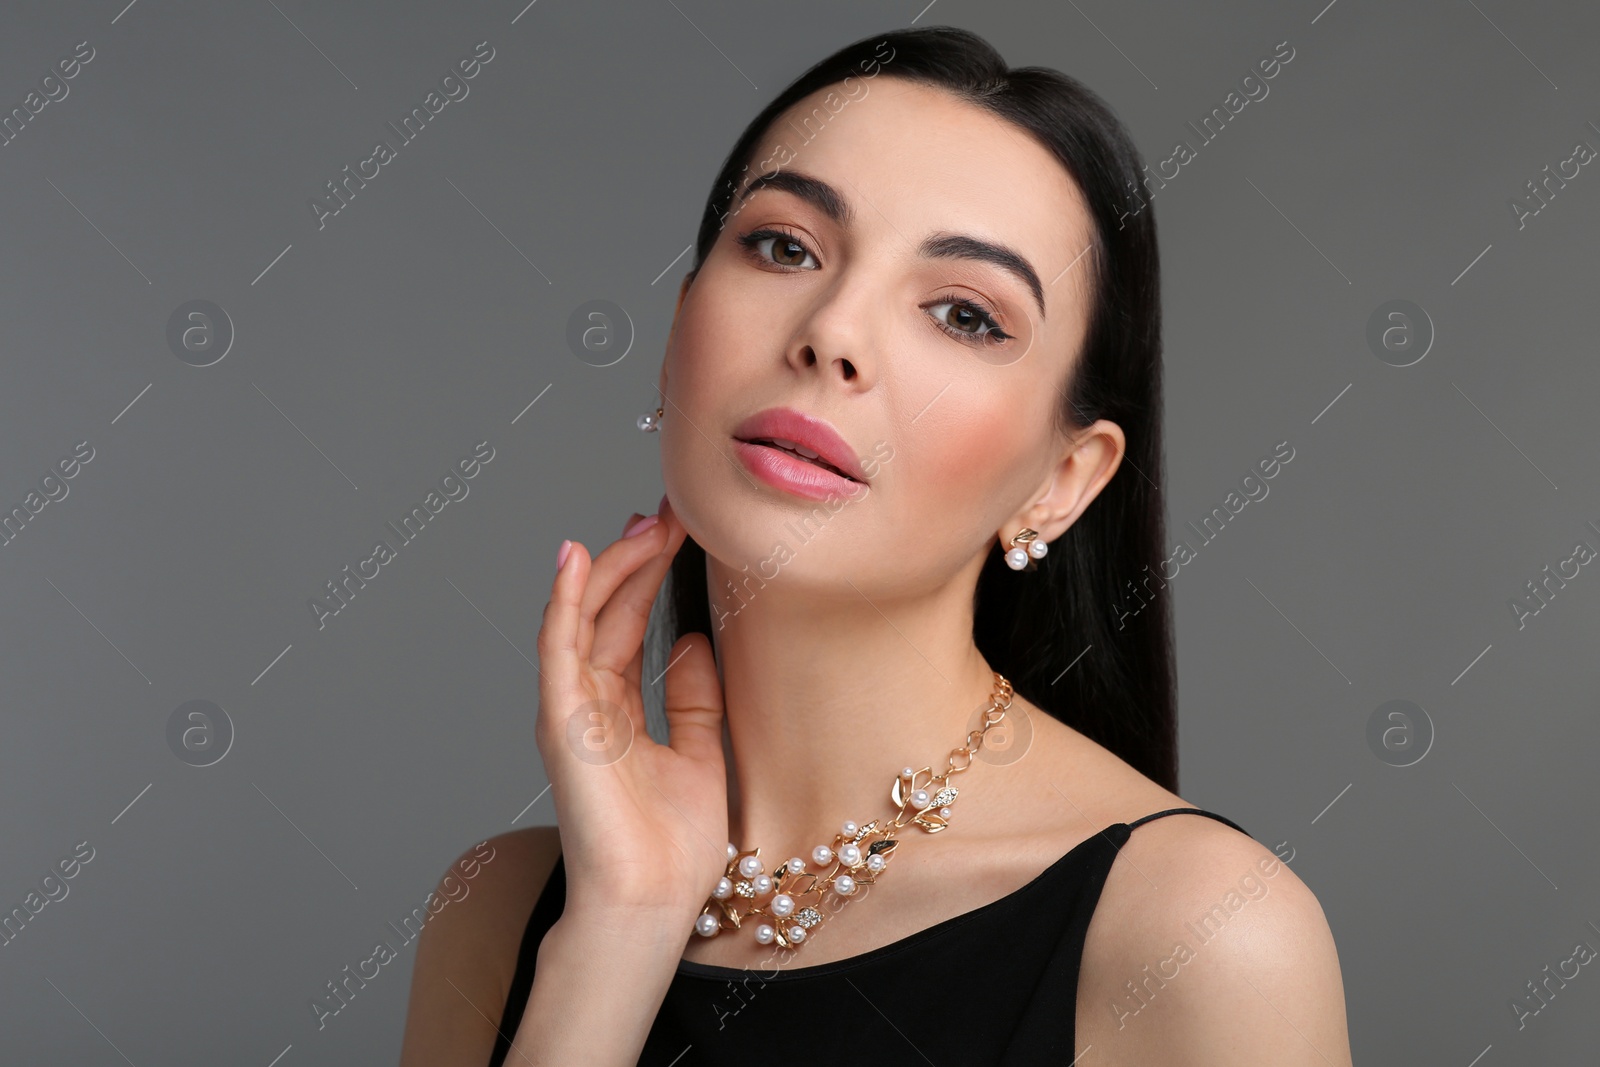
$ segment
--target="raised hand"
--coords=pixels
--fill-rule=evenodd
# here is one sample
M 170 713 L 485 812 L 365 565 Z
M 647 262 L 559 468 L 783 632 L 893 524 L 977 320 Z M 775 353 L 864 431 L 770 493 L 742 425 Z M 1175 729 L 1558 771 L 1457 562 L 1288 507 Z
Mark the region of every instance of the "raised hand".
M 673 646 L 663 680 L 670 743 L 661 746 L 647 735 L 641 686 L 643 639 L 651 607 L 686 532 L 664 499 L 659 516 L 629 519 L 633 530 L 592 559 L 584 545 L 573 541 L 554 582 L 537 641 L 541 679 L 536 739 L 551 784 L 565 865 L 568 911 L 649 924 L 682 922 L 683 937 L 725 868 L 728 827 L 726 773 L 721 738 L 724 696 L 707 636 L 687 634 Z

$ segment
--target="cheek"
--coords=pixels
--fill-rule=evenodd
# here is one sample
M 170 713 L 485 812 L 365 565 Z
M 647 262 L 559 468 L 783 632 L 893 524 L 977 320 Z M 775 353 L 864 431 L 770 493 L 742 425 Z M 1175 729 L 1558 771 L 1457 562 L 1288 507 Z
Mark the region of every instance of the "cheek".
M 918 420 L 902 438 L 906 444 L 902 478 L 910 480 L 914 491 L 935 507 L 950 507 L 980 523 L 988 522 L 987 501 L 1003 501 L 1013 491 L 1009 483 L 1015 477 L 1029 446 L 1019 439 L 1017 422 L 1001 404 L 990 409 L 953 411 L 931 426 L 928 416 Z
M 892 510 L 898 533 L 919 538 L 926 545 L 942 541 L 948 552 L 941 565 L 952 566 L 983 547 L 1034 493 L 1046 467 L 1039 462 L 1045 447 L 1033 427 L 1041 417 L 1023 396 L 982 392 L 976 387 L 955 396 L 959 384 L 897 437 L 895 459 L 887 466 L 895 471 L 894 491 L 905 499 L 906 507 Z M 938 404 L 957 399 L 941 412 Z
M 735 307 L 721 298 L 714 277 L 703 275 L 696 284 L 707 286 L 684 302 L 666 356 L 667 398 L 659 442 L 663 484 L 683 524 L 702 547 L 727 559 L 747 557 L 755 540 L 770 549 L 770 539 L 752 539 L 741 532 L 750 517 L 740 510 L 742 476 L 734 465 L 730 434 L 735 423 L 749 413 L 757 396 L 761 368 L 750 333 L 727 313 Z
M 992 485 L 997 466 L 992 432 L 984 433 L 984 427 L 975 420 L 970 422 L 964 421 L 941 433 L 919 462 L 918 480 L 932 494 L 941 499 L 970 498 L 972 494 Z
M 673 400 L 698 425 L 710 432 L 701 420 L 713 412 L 728 413 L 728 402 L 741 396 L 760 372 L 761 362 L 756 353 L 764 350 L 764 339 L 746 318 L 751 301 L 728 297 L 725 285 L 719 290 L 717 277 L 703 277 L 698 283 L 706 287 L 686 301 L 680 313 L 667 363 L 668 387 Z

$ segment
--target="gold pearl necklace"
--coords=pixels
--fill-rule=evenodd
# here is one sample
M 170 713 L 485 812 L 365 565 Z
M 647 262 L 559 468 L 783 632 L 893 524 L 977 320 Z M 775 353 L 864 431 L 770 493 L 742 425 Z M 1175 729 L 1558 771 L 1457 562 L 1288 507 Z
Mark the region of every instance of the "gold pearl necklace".
M 770 919 L 755 926 L 755 941 L 793 950 L 825 917 L 818 908 L 828 889 L 842 902 L 855 894 L 860 885 L 876 883 L 899 842 L 893 835 L 910 821 L 931 835 L 945 829 L 959 790 L 946 779 L 968 768 L 989 730 L 1004 719 L 1013 699 L 1012 685 L 995 671 L 996 686 L 981 729 L 968 732 L 964 745 L 951 751 L 948 768 L 934 776 L 928 766 L 918 770 L 906 766 L 894 781 L 889 794 L 897 815 L 880 827 L 876 819 L 861 825 L 846 820 L 830 845 L 818 845 L 811 854 L 817 873 L 808 873 L 805 861 L 798 856 L 785 861 L 770 875 L 764 873 L 759 849 L 739 850 L 732 842 L 727 845 L 728 866 L 695 923 L 695 933 L 708 938 L 725 929 L 738 930 L 743 922 L 759 917 Z M 753 902 L 744 912 L 737 908 L 742 899 Z

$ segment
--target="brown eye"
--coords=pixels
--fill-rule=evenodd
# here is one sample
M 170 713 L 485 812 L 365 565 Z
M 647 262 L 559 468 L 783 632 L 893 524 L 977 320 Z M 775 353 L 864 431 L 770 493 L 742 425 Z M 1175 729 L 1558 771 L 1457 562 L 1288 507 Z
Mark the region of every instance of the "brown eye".
M 772 257 L 776 263 L 787 266 L 803 266 L 805 259 L 808 254 L 803 246 L 792 240 L 785 238 L 773 238 Z
M 736 238 L 737 242 L 760 260 L 791 269 L 816 270 L 814 259 L 812 267 L 804 265 L 812 256 L 806 246 L 787 234 L 773 229 L 760 229 Z M 770 251 L 763 249 L 770 244 Z
M 974 303 L 951 299 L 947 299 L 925 306 L 931 314 L 938 328 L 964 342 L 979 344 L 1000 344 L 1012 338 L 1004 331 L 991 313 Z
M 944 321 L 948 324 L 964 332 L 977 333 L 985 324 L 971 308 L 957 304 L 950 304 L 950 311 L 945 314 Z

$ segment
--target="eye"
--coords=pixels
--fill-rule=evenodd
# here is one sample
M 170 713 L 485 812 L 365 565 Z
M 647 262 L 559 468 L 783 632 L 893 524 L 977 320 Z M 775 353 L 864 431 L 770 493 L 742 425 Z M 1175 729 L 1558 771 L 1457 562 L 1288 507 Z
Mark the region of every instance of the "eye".
M 926 306 L 938 327 L 945 332 L 967 343 L 998 344 L 1011 339 L 1011 335 L 1004 332 L 992 313 L 982 305 L 970 299 L 958 300 L 948 295 L 945 300 Z
M 792 235 L 775 229 L 762 228 L 737 236 L 737 242 L 760 260 L 794 270 L 815 269 L 804 267 L 804 261 L 809 258 L 816 262 L 805 245 Z M 773 241 L 773 251 L 763 251 L 762 246 Z

